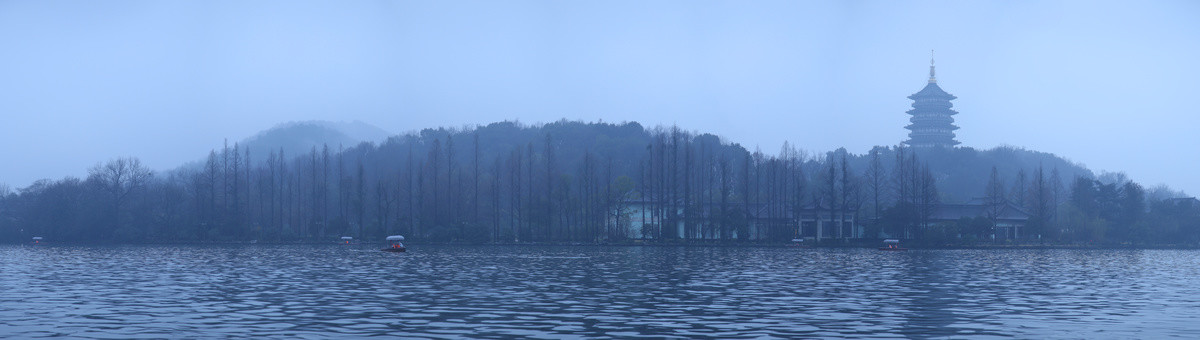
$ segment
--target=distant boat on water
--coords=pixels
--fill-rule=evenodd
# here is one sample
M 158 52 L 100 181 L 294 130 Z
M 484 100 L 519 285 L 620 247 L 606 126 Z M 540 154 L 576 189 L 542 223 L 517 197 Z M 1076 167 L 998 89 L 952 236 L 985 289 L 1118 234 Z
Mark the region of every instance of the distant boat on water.
M 38 244 L 42 244 L 43 238 L 44 237 L 32 237 L 32 243 L 36 245 Z
M 877 249 L 884 251 L 906 251 L 909 249 L 905 248 L 899 247 L 899 239 L 885 239 L 884 242 L 884 246 Z
M 406 248 L 402 242 L 404 239 L 404 237 L 400 235 L 393 235 L 385 238 L 388 243 L 388 247 L 380 250 L 388 252 L 406 252 Z
M 340 238 L 341 240 L 341 242 L 339 243 L 346 245 L 353 244 L 354 242 L 353 237 L 348 236 L 344 236 Z

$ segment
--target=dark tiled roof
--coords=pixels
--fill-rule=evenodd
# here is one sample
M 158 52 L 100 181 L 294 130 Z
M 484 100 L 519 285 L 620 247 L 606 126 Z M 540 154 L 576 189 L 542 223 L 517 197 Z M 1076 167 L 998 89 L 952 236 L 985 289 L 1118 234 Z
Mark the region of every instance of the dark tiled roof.
M 948 221 L 957 220 L 964 217 L 968 218 L 983 217 L 987 217 L 990 209 L 987 205 L 976 203 L 969 203 L 965 204 L 940 204 L 933 214 L 932 219 Z M 1011 203 L 1007 203 L 1000 209 L 998 219 L 1007 220 L 1028 220 L 1031 215 Z
M 935 83 L 928 83 L 923 89 L 907 98 L 915 100 L 918 98 L 930 98 L 950 100 L 956 99 L 957 97 L 948 93 L 943 90 Z

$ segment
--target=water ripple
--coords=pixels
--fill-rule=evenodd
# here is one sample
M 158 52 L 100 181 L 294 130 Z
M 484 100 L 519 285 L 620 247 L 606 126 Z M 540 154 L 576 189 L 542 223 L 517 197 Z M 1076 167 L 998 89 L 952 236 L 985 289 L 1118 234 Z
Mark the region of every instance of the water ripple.
M 899 253 L 852 249 L 610 247 L 414 247 L 410 253 L 384 253 L 367 246 L 5 246 L 0 249 L 0 337 L 159 338 L 238 336 L 301 338 L 400 336 L 408 338 L 637 338 L 856 338 L 1005 337 L 1032 338 L 1126 338 L 1189 337 L 1200 332 L 1200 293 L 1195 280 L 1200 271 L 1200 252 L 1185 250 L 946 250 Z

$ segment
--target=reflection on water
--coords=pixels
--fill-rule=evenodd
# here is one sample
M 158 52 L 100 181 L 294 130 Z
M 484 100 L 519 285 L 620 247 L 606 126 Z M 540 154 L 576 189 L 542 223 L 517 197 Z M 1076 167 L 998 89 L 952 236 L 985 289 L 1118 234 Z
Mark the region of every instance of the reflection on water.
M 560 337 L 567 335 L 598 337 L 674 336 L 684 338 L 803 337 L 993 337 L 1150 338 L 1168 336 L 1192 337 L 1200 331 L 1200 292 L 1195 279 L 1200 272 L 1200 251 L 1180 250 L 951 250 L 896 252 L 850 249 L 614 247 L 417 246 L 406 253 L 385 253 L 368 246 L 247 246 L 2 246 L 0 252 L 0 337 L 213 337 L 218 336 L 329 337 L 387 335 L 436 338 L 471 337 Z

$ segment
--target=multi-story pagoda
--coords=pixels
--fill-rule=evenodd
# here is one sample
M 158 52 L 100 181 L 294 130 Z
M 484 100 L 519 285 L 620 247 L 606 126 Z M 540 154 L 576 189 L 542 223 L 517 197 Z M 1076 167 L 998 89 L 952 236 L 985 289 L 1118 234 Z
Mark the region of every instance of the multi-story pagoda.
M 930 75 L 928 83 L 921 91 L 907 97 L 915 102 L 912 105 L 913 109 L 906 112 L 912 116 L 910 120 L 911 124 L 905 127 L 910 131 L 908 140 L 903 143 L 913 147 L 953 147 L 960 143 L 956 140 L 954 131 L 959 128 L 953 124 L 953 116 L 958 113 L 951 109 L 952 105 L 950 101 L 956 99 L 956 97 L 944 91 L 937 85 L 933 60 L 931 58 Z

